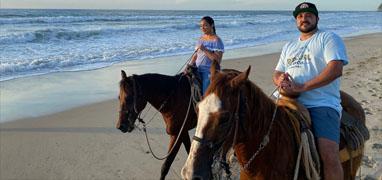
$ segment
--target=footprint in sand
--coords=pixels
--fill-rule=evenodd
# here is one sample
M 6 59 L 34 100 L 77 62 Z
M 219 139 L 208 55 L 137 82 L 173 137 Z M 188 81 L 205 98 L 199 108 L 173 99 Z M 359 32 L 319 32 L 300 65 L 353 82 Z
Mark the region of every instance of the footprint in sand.
M 365 100 L 362 100 L 360 103 L 362 106 L 370 104 L 369 103 L 369 101 Z
M 366 115 L 372 115 L 374 114 L 370 111 L 373 111 L 368 108 L 364 108 L 364 111 Z

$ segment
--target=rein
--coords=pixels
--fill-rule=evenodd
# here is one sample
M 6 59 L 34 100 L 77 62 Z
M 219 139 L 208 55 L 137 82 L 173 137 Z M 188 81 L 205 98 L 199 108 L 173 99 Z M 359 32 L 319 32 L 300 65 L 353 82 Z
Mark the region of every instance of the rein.
M 191 88 L 191 94 L 189 100 L 188 109 L 187 107 L 187 112 L 180 130 L 176 139 L 173 146 L 172 147 L 166 155 L 162 157 L 160 157 L 153 152 L 151 145 L 148 138 L 146 126 L 147 125 L 140 116 L 141 113 L 138 113 L 137 110 L 136 105 L 137 93 L 134 93 L 134 111 L 139 114 L 138 115 L 137 120 L 138 118 L 139 122 L 143 124 L 143 128 L 142 128 L 145 134 L 146 139 L 150 152 L 153 156 L 155 158 L 158 160 L 163 160 L 167 158 L 173 151 L 181 136 L 185 125 L 188 118 L 191 105 L 192 101 L 192 93 L 193 95 L 192 86 Z M 160 106 L 158 110 L 159 113 L 167 102 L 170 97 L 174 94 L 176 88 L 175 88 L 166 99 Z M 136 88 L 138 85 L 133 75 L 133 85 L 134 91 L 138 90 Z M 178 78 L 178 83 L 179 83 L 182 77 L 181 75 L 179 79 Z M 156 114 L 154 114 L 154 115 L 149 122 L 154 118 Z
M 158 109 L 158 111 L 154 114 L 153 115 L 150 119 L 146 125 L 150 123 L 158 113 L 159 112 L 162 110 L 167 103 L 170 98 L 174 93 L 176 88 L 174 88 L 174 89 L 170 94 L 162 103 Z M 178 71 L 177 74 L 179 74 L 182 69 L 188 64 L 193 56 L 197 51 L 196 49 L 186 62 Z M 137 98 L 138 97 L 134 96 L 134 109 L 137 114 L 138 112 L 136 108 L 135 103 Z M 136 84 L 135 79 L 133 79 L 133 87 L 135 92 L 136 90 L 135 88 Z M 190 83 L 191 89 L 191 97 L 193 97 L 193 89 Z M 184 75 L 181 75 L 178 80 L 178 84 L 179 83 L 183 76 Z M 149 109 L 150 110 L 152 106 L 150 106 Z M 134 78 L 134 75 L 133 76 Z
M 273 113 L 270 125 L 268 130 L 266 134 L 263 138 L 262 142 L 260 143 L 258 148 L 257 150 L 247 162 L 242 168 L 245 170 L 248 170 L 250 164 L 256 157 L 265 147 L 269 142 L 269 135 L 271 131 L 272 127 L 273 124 L 275 119 L 278 108 L 277 104 L 276 106 L 275 109 Z M 276 102 L 275 104 L 279 103 L 278 102 L 280 98 L 280 94 L 278 94 L 276 98 Z M 278 87 L 272 92 L 276 92 L 275 91 L 280 88 Z

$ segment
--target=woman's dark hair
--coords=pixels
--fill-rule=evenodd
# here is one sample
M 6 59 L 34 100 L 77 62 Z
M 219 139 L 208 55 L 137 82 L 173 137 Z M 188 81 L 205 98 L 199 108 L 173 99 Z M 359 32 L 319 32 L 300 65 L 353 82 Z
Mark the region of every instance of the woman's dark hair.
M 202 17 L 201 21 L 204 20 L 210 25 L 212 26 L 214 34 L 216 35 L 216 31 L 214 22 L 213 18 L 212 18 L 209 16 L 205 16 L 203 17 Z

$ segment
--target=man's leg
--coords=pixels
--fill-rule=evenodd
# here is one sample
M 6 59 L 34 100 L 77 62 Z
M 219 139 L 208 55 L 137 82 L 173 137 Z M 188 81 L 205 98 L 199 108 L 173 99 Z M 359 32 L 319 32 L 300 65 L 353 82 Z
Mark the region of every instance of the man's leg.
M 323 164 L 323 172 L 325 180 L 343 180 L 343 170 L 340 162 L 339 155 L 340 126 L 340 117 L 339 113 L 335 110 L 331 108 L 327 107 L 316 107 L 314 108 L 309 108 L 310 115 L 312 120 L 313 132 L 316 138 L 318 146 L 318 150 Z
M 322 162 L 323 162 L 324 179 L 327 180 L 342 180 L 343 178 L 343 171 L 341 163 L 339 157 L 339 145 L 334 141 L 327 139 L 323 138 L 319 138 L 318 141 L 319 154 L 320 154 Z

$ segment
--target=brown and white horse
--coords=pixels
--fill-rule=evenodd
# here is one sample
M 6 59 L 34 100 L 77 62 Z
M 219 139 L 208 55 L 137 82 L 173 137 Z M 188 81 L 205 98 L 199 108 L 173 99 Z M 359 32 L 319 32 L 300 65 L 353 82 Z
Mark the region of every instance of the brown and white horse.
M 211 165 L 213 160 L 213 156 L 219 152 L 225 155 L 229 148 L 234 148 L 235 153 L 241 166 L 240 179 L 264 179 L 268 180 L 283 179 L 293 179 L 298 152 L 298 146 L 290 119 L 290 114 L 288 115 L 284 107 L 278 107 L 273 123 L 271 121 L 276 105 L 263 91 L 248 79 L 250 66 L 246 71 L 237 75 L 218 72 L 213 68 L 211 68 L 211 83 L 203 99 L 198 106 L 198 118 L 196 130 L 191 146 L 191 149 L 187 160 L 182 170 L 181 174 L 184 179 L 211 179 Z M 360 166 L 362 154 L 352 159 L 352 164 L 348 161 L 343 163 L 344 175 L 345 179 L 354 179 L 358 168 Z M 356 117 L 365 123 L 365 118 L 362 109 Z M 265 146 L 260 145 L 270 129 L 268 142 Z M 302 168 L 298 175 L 298 179 L 305 179 L 305 174 Z M 345 110 L 349 104 L 342 104 Z M 341 142 L 340 149 L 345 145 Z

